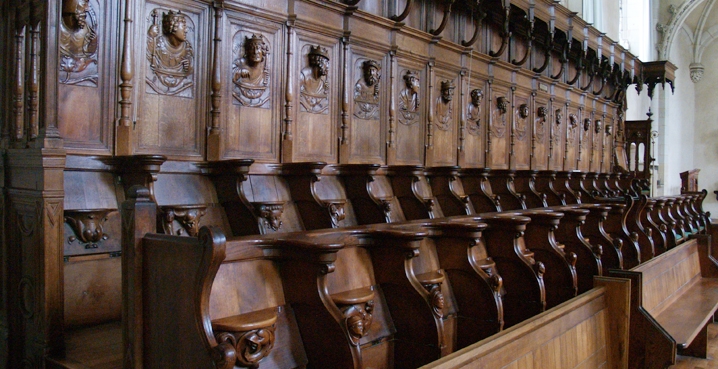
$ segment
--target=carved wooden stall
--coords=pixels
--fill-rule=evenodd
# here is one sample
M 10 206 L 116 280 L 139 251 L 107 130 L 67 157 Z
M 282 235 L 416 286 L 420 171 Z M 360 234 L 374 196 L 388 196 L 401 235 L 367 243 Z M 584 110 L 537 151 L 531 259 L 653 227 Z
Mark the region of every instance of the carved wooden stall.
M 315 338 L 310 332 L 324 321 L 308 319 L 307 306 L 334 306 L 322 318 L 330 322 L 341 314 L 351 314 L 354 330 L 335 328 L 325 339 L 348 337 L 353 347 L 336 355 L 357 368 L 361 352 L 391 368 L 402 364 L 385 358 L 410 352 L 417 342 L 428 347 L 417 360 L 432 360 L 470 342 L 461 341 L 462 321 L 499 331 L 504 321 L 462 316 L 457 309 L 474 290 L 459 284 L 456 268 L 467 268 L 492 308 L 503 313 L 502 300 L 519 302 L 515 294 L 506 296 L 488 255 L 473 255 L 482 267 L 457 264 L 445 250 L 483 235 L 492 249 L 499 241 L 521 246 L 522 268 L 536 280 L 531 315 L 589 289 L 591 278 L 574 272 L 622 266 L 620 248 L 652 236 L 633 237 L 625 222 L 632 209 L 620 196 L 630 194 L 630 178 L 612 174 L 617 155 L 625 151 L 625 90 L 633 83 L 640 89 L 646 80 L 642 61 L 555 1 L 545 0 L 362 0 L 212 1 L 126 0 L 118 2 L 91 0 L 14 0 L 2 2 L 0 82 L 4 92 L 0 112 L 0 187 L 2 305 L 0 309 L 0 362 L 11 368 L 78 367 L 91 352 L 101 352 L 97 367 L 142 368 L 142 331 L 120 327 L 142 327 L 142 282 L 134 272 L 143 270 L 140 237 L 148 231 L 197 238 L 201 225 L 220 227 L 227 236 L 262 236 L 264 241 L 245 247 L 238 240 L 220 271 L 225 286 L 243 274 L 259 292 L 254 300 L 231 295 L 227 300 L 212 300 L 212 313 L 223 317 L 216 326 L 233 332 L 222 344 L 236 340 L 239 333 L 279 326 L 285 336 L 277 340 L 276 367 L 311 367 L 320 349 L 301 345 Z M 395 277 L 376 262 L 383 255 L 400 271 L 400 252 L 385 245 L 380 237 L 394 237 L 416 261 L 417 281 L 395 288 L 434 310 L 421 310 L 432 333 L 419 342 L 406 338 L 409 324 L 387 313 L 403 303 L 383 284 Z M 691 224 L 683 219 L 704 219 L 696 198 L 665 200 L 644 221 L 674 238 Z M 309 248 L 304 237 L 280 235 L 325 228 L 344 228 L 370 223 L 397 223 L 424 218 L 441 218 L 426 223 L 349 232 L 348 239 L 326 241 L 310 258 L 285 248 L 293 246 Z M 543 295 L 543 265 L 524 244 L 524 227 L 531 220 L 527 237 L 546 237 L 545 254 L 557 259 L 568 281 L 561 297 Z M 305 296 L 281 288 L 289 270 L 306 271 L 307 264 L 328 275 L 328 289 L 345 289 L 329 297 Z M 614 207 L 587 206 L 588 211 L 567 210 L 563 229 L 552 233 L 562 214 L 527 208 L 595 201 L 611 203 Z M 121 219 L 120 210 L 128 192 L 150 211 L 140 219 Z M 524 318 L 518 305 L 507 306 L 510 325 Z M 462 225 L 443 217 L 458 214 L 476 216 Z M 523 214 L 477 215 L 503 210 L 525 211 Z M 591 178 L 583 192 L 571 182 Z M 332 270 L 324 257 L 337 259 L 338 271 Z M 362 324 L 378 326 L 366 336 Z M 218 253 L 209 268 L 220 268 Z M 254 366 L 261 355 L 240 365 Z

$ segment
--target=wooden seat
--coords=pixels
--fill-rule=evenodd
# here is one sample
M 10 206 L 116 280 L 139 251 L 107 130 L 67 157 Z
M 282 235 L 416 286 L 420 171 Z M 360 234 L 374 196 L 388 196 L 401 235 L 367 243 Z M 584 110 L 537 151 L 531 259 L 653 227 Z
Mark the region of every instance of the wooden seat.
M 612 270 L 610 275 L 632 279 L 630 360 L 632 367 L 654 368 L 675 364 L 676 354 L 703 357 L 707 356 L 707 325 L 712 321 L 718 307 L 718 263 L 708 256 L 710 237 L 698 236 L 628 271 Z

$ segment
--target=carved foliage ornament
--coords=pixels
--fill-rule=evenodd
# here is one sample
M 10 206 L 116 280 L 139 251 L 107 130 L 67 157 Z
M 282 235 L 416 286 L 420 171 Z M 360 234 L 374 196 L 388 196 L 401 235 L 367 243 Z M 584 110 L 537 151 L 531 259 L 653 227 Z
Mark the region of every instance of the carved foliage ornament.
M 60 24 L 60 32 L 59 49 L 60 53 L 59 68 L 59 82 L 65 84 L 96 87 L 98 83 L 98 39 L 97 34 L 98 22 L 96 11 L 88 0 L 62 0 L 62 20 Z
M 381 66 L 377 61 L 371 60 L 365 60 L 360 64 L 361 74 L 355 85 L 354 94 L 354 117 L 366 120 L 379 120 L 380 94 Z
M 217 343 L 230 345 L 231 350 L 235 351 L 236 364 L 242 367 L 249 367 L 254 368 L 258 366 L 259 361 L 268 356 L 275 342 L 275 336 L 276 324 L 273 325 L 245 332 L 223 332 L 216 335 Z M 234 367 L 234 363 L 227 363 L 229 368 Z
M 448 131 L 451 127 L 451 123 L 453 115 L 453 105 L 452 103 L 455 87 L 453 80 L 446 80 L 441 82 L 441 96 L 436 99 L 436 122 L 437 128 L 443 131 Z
M 506 114 L 508 110 L 508 103 L 507 98 L 503 96 L 499 96 L 496 100 L 496 107 L 492 113 L 493 117 L 491 122 L 490 133 L 494 135 L 495 137 L 500 138 L 504 136 L 506 129 Z
M 235 34 L 233 41 L 233 55 L 232 74 L 234 102 L 242 106 L 268 108 L 271 95 L 270 86 L 270 73 L 269 58 L 270 52 L 268 42 L 262 34 L 252 34 L 250 36 L 243 32 L 239 32 Z
M 401 89 L 399 99 L 399 114 L 398 118 L 399 122 L 405 125 L 412 125 L 418 122 L 419 113 L 420 89 L 420 81 L 418 73 L 407 70 L 403 73 L 404 88 Z
M 300 71 L 300 99 L 301 111 L 316 114 L 328 114 L 329 106 L 329 97 L 330 87 L 328 79 L 329 65 L 329 53 L 327 49 L 319 45 L 315 46 L 309 45 L 309 50 L 307 56 L 308 65 Z
M 189 39 L 194 30 L 191 19 L 179 11 L 175 12 L 171 10 L 162 13 L 161 25 L 158 20 L 161 9 L 154 9 L 151 13 L 151 24 L 147 33 L 147 58 L 149 65 L 146 76 L 148 91 L 163 95 L 170 95 L 193 98 L 192 90 L 193 84 L 194 58 L 193 49 Z
M 480 89 L 475 89 L 470 92 L 471 100 L 467 108 L 467 127 L 469 134 L 476 136 L 480 135 L 481 119 L 481 104 L 483 97 L 483 91 Z

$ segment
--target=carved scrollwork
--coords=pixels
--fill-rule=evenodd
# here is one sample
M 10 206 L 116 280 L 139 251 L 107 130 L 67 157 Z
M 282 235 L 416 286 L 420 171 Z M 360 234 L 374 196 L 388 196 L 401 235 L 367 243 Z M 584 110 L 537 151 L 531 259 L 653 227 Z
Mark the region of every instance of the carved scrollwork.
M 419 112 L 420 98 L 419 94 L 420 90 L 420 81 L 418 73 L 406 70 L 403 77 L 405 87 L 400 91 L 399 98 L 399 114 L 398 118 L 399 122 L 405 125 L 412 125 L 418 122 Z
M 263 226 L 271 228 L 273 231 L 277 231 L 281 228 L 282 224 L 281 218 L 284 210 L 284 202 L 269 202 L 267 203 L 254 203 L 255 211 L 259 221 Z
M 189 40 L 194 28 L 191 19 L 180 11 L 175 12 L 171 10 L 162 13 L 161 25 L 158 20 L 160 9 L 154 9 L 151 13 L 152 22 L 147 32 L 147 46 L 146 57 L 150 64 L 146 76 L 146 82 L 149 88 L 147 92 L 153 92 L 162 95 L 180 96 L 189 98 L 193 97 L 192 89 L 194 85 L 193 77 L 194 67 L 194 55 L 192 45 Z
M 506 118 L 506 114 L 508 110 L 508 103 L 507 98 L 503 96 L 499 96 L 496 100 L 496 108 L 492 111 L 493 118 L 491 122 L 491 126 L 489 132 L 494 136 L 498 138 L 503 137 L 506 131 L 507 123 Z
M 377 61 L 371 60 L 364 60 L 361 64 L 361 77 L 356 81 L 354 92 L 354 117 L 366 120 L 379 120 L 380 94 L 381 66 Z
M 231 368 L 235 365 L 256 368 L 261 360 L 269 355 L 275 341 L 275 336 L 276 324 L 270 326 L 244 332 L 223 332 L 216 334 L 216 340 L 223 349 L 221 354 L 223 363 L 222 367 Z M 232 363 L 232 359 L 237 361 Z
M 452 103 L 455 87 L 453 80 L 446 80 L 441 82 L 441 96 L 436 99 L 436 122 L 437 128 L 443 131 L 446 131 L 450 129 L 453 116 L 453 105 Z
M 107 219 L 108 214 L 115 209 L 96 209 L 92 210 L 64 210 L 64 221 L 70 226 L 75 235 L 68 237 L 68 242 L 71 243 L 77 240 L 82 243 L 86 244 L 86 248 L 97 248 L 97 242 L 108 239 L 108 235 L 104 234 L 103 227 L 104 223 Z
M 331 202 L 328 206 L 328 210 L 331 218 L 332 226 L 335 228 L 339 226 L 339 222 L 343 221 L 346 217 L 345 210 L 345 202 Z
M 476 136 L 480 135 L 481 121 L 481 116 L 482 112 L 481 108 L 481 104 L 483 97 L 483 91 L 480 89 L 475 89 L 470 92 L 471 100 L 467 108 L 467 127 L 469 134 Z
M 60 52 L 59 69 L 59 82 L 65 84 L 96 87 L 98 82 L 98 37 L 97 33 L 98 23 L 96 11 L 88 0 L 62 0 L 62 22 L 60 22 L 60 31 L 59 48 Z
M 431 305 L 433 314 L 438 318 L 443 318 L 443 311 L 445 304 L 445 299 L 441 291 L 441 284 L 428 284 L 423 286 L 425 287 L 429 293 L 429 301 Z
M 237 104 L 244 106 L 252 107 L 269 108 L 268 103 L 271 97 L 270 84 L 270 73 L 269 56 L 270 54 L 269 43 L 265 36 L 261 34 L 251 34 L 251 36 L 239 31 L 234 37 L 233 48 L 233 53 L 234 59 L 232 67 L 233 95 Z
M 201 225 L 200 221 L 202 216 L 206 215 L 206 206 L 202 205 L 191 205 L 187 206 L 162 206 L 161 208 L 163 213 L 162 222 L 165 233 L 175 235 L 181 235 L 184 233 L 192 237 L 196 237 L 199 233 Z M 174 224 L 175 219 L 183 228 L 175 229 Z
M 316 114 L 328 114 L 329 106 L 329 97 L 330 87 L 328 78 L 329 66 L 329 51 L 325 48 L 319 45 L 315 46 L 309 45 L 308 49 L 307 58 L 308 64 L 300 71 L 300 101 L 301 111 Z
M 347 306 L 342 309 L 344 320 L 343 322 L 350 341 L 353 345 L 358 346 L 361 339 L 363 337 L 367 334 L 370 329 L 373 318 L 374 300 L 370 300 L 365 302 Z

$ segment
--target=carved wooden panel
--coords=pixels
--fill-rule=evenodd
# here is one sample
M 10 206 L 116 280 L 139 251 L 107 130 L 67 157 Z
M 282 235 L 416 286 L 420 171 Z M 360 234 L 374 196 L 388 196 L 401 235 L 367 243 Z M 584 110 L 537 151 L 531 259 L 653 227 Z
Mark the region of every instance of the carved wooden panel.
M 594 120 L 593 118 L 594 114 L 589 108 L 584 108 L 581 112 L 579 143 L 579 156 L 578 170 L 585 172 L 590 171 L 590 162 L 592 157 Z
M 358 46 L 351 46 L 351 63 L 347 69 L 348 75 L 347 93 L 349 111 L 347 112 L 349 127 L 342 127 L 342 137 L 346 137 L 349 148 L 349 157 L 346 161 L 350 163 L 383 163 L 385 159 L 385 145 L 381 144 L 386 141 L 388 114 L 388 103 L 391 69 L 386 55 Z
M 297 45 L 295 51 L 297 56 L 294 61 L 296 73 L 295 94 L 296 99 L 295 106 L 294 143 L 292 157 L 292 161 L 317 161 L 336 162 L 337 158 L 338 137 L 337 132 L 339 117 L 338 111 L 341 69 L 340 58 L 340 45 L 330 38 L 303 31 L 297 31 L 298 35 Z
M 433 142 L 433 155 L 430 165 L 439 166 L 456 165 L 457 161 L 457 153 L 456 148 L 458 140 L 459 120 L 459 108 L 461 100 L 461 96 L 457 93 L 458 79 L 458 75 L 437 71 L 435 77 L 433 98 L 431 110 L 435 116 L 433 118 L 434 126 L 432 138 Z
M 534 106 L 532 124 L 532 147 L 531 170 L 547 170 L 549 165 L 549 151 L 550 147 L 552 123 L 551 116 L 551 106 L 548 99 L 536 97 Z
M 578 167 L 578 149 L 582 130 L 581 117 L 581 111 L 577 106 L 572 104 L 567 107 L 566 132 L 566 140 L 564 158 L 565 158 L 563 170 L 576 170 Z
M 476 168 L 485 166 L 486 137 L 489 107 L 488 90 L 488 85 L 484 79 L 475 74 L 467 78 L 466 85 L 464 92 L 465 97 L 462 112 L 465 122 L 462 134 L 463 140 L 463 160 L 459 164 L 463 167 Z
M 608 115 L 604 120 L 603 147 L 603 155 L 601 168 L 601 172 L 606 173 L 611 173 L 613 170 L 613 159 L 614 141 L 616 125 L 616 118 L 612 115 Z
M 286 57 L 284 50 L 284 29 L 281 24 L 257 17 L 251 17 L 235 12 L 226 12 L 229 26 L 224 28 L 223 62 L 223 96 L 225 96 L 226 118 L 221 121 L 224 126 L 224 158 L 252 158 L 259 161 L 279 162 L 279 142 L 282 119 L 284 70 Z
M 594 116 L 594 123 L 592 137 L 592 158 L 590 172 L 601 172 L 601 163 L 603 159 L 603 148 L 605 133 L 604 135 L 605 127 L 605 120 L 606 116 L 597 112 L 596 112 Z
M 529 95 L 523 90 L 514 93 L 514 97 L 512 113 L 511 151 L 511 169 L 522 170 L 529 169 L 531 152 L 532 139 L 531 135 L 532 131 L 532 122 L 535 116 L 533 112 L 532 102 Z
M 426 72 L 423 65 L 416 63 L 399 62 L 397 76 L 394 80 L 395 86 L 396 115 L 397 119 L 395 139 L 396 153 L 396 162 L 391 164 L 413 164 L 418 165 L 423 164 L 426 123 L 426 111 L 427 99 L 425 95 L 428 90 Z
M 135 76 L 135 87 L 138 97 L 138 115 L 135 129 L 137 148 L 136 153 L 161 153 L 165 155 L 184 157 L 201 155 L 204 144 L 203 134 L 206 106 L 206 78 L 202 72 L 208 69 L 209 44 L 201 40 L 208 40 L 209 16 L 209 8 L 196 3 L 186 2 L 175 2 L 170 5 L 160 2 L 147 1 L 140 10 L 136 48 L 138 71 Z
M 109 36 L 117 26 L 116 21 L 118 9 L 96 0 L 63 0 L 62 5 L 62 12 L 58 31 L 59 35 L 58 88 L 58 127 L 65 142 L 65 147 L 71 152 L 80 152 L 109 153 L 111 147 L 112 125 L 108 123 L 114 120 L 114 103 L 116 71 L 113 62 L 117 56 L 117 47 L 116 38 Z
M 566 106 L 564 102 L 560 100 L 554 99 L 551 105 L 550 133 L 549 152 L 549 170 L 563 170 L 563 166 L 565 157 L 565 149 L 567 133 L 568 117 Z
M 489 115 L 487 142 L 486 166 L 493 169 L 509 169 L 510 142 L 511 136 L 512 112 L 511 105 L 512 93 L 509 88 L 501 85 L 491 84 L 490 86 Z

